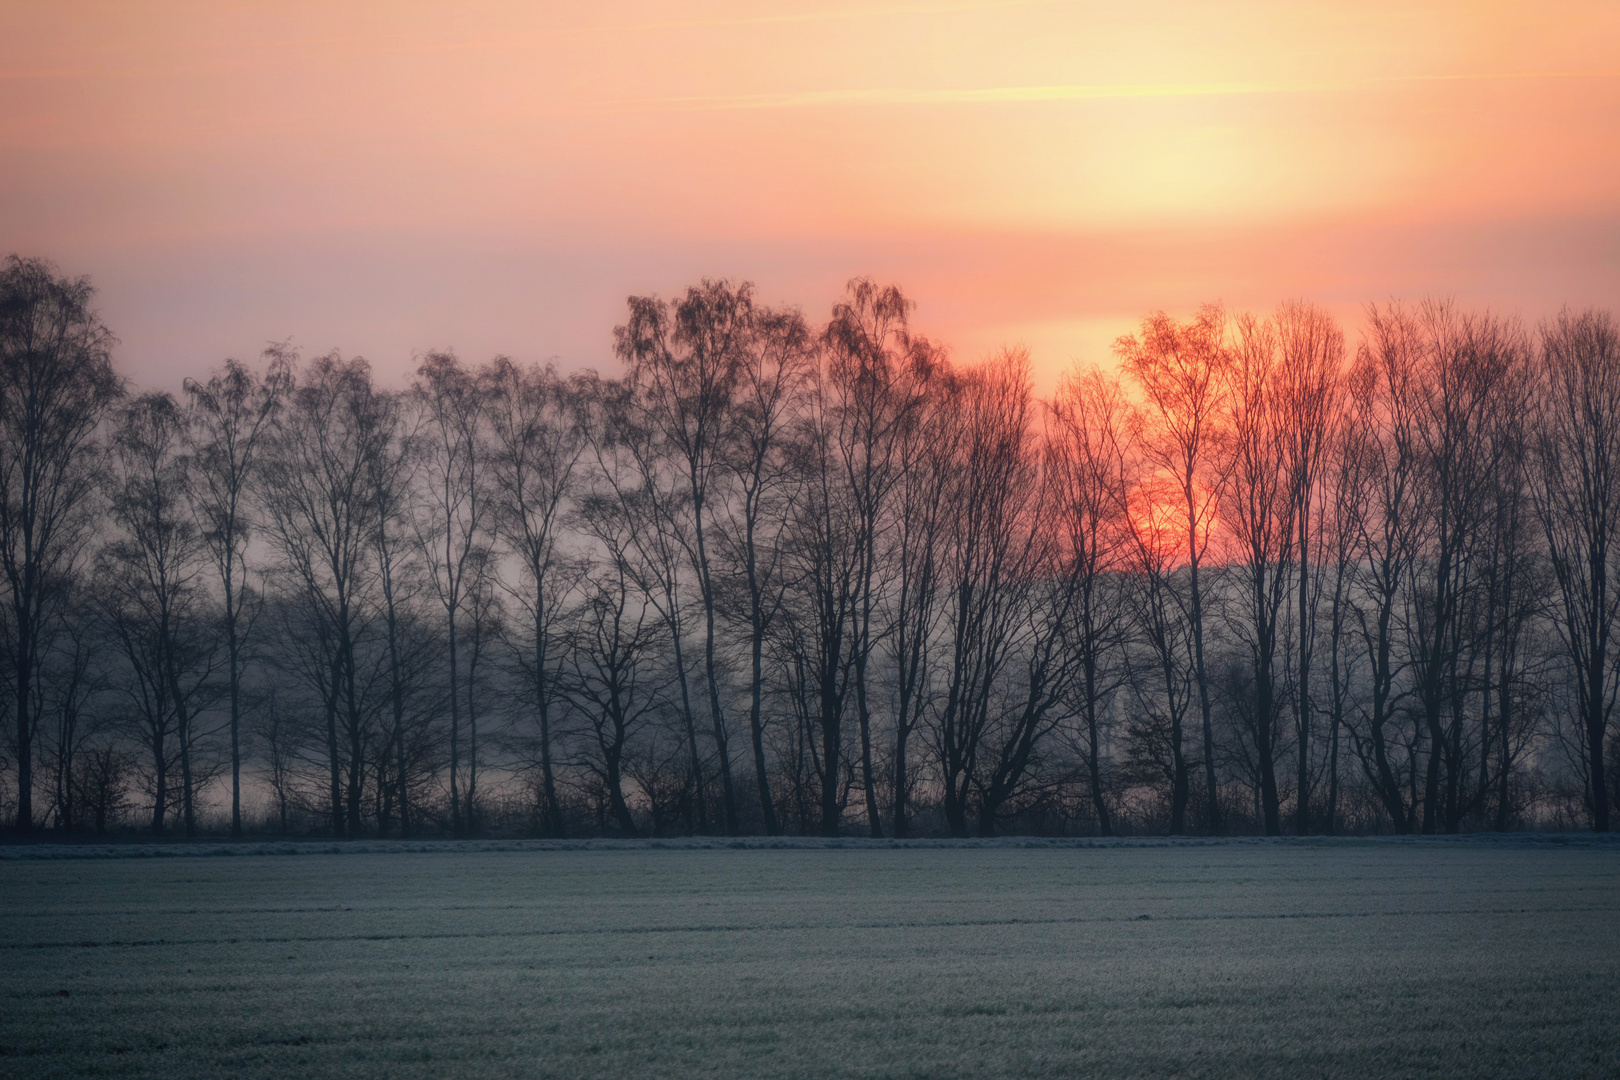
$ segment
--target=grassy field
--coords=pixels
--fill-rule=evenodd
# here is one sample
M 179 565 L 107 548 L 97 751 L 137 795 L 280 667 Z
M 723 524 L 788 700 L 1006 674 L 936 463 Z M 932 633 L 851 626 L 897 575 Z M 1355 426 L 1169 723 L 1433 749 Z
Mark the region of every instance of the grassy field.
M 1432 841 L 1063 848 L 452 850 L 283 856 L 0 860 L 0 1076 L 266 1076 L 958 1077 L 1069 1076 L 1620 1076 L 1620 846 Z

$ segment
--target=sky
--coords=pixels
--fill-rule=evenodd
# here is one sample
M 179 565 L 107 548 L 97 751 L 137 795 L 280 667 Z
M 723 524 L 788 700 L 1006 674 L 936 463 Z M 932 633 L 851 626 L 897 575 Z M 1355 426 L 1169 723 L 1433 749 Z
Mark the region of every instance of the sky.
M 42 256 L 95 282 L 121 367 L 143 385 L 173 388 L 228 356 L 252 358 L 271 340 L 365 356 L 387 380 L 402 381 L 425 349 L 612 369 L 611 332 L 629 295 L 672 295 L 705 276 L 754 281 L 764 301 L 795 304 L 820 321 L 853 275 L 898 282 L 916 302 L 915 324 L 969 362 L 1003 345 L 1027 346 L 1041 387 L 1077 362 L 1111 363 L 1111 342 L 1150 310 L 1186 314 L 1204 300 L 1263 311 L 1290 297 L 1329 304 L 1354 330 L 1364 303 L 1442 295 L 1536 321 L 1562 304 L 1620 306 L 1620 5 L 1609 3 L 1279 3 L 908 0 L 797 2 L 116 3 L 0 2 L 0 252 Z

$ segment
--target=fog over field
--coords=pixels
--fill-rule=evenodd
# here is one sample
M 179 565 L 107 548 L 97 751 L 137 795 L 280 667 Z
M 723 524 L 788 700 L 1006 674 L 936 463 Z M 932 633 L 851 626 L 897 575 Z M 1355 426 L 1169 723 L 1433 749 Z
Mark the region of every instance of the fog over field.
M 911 842 L 773 840 L 549 843 L 283 844 L 115 849 L 134 858 L 99 858 L 86 848 L 9 848 L 0 876 L 11 917 L 0 928 L 0 1072 L 7 1076 L 866 1076 L 1613 1076 L 1620 1068 L 1615 961 L 1620 952 L 1620 848 L 1609 837 L 1441 839 L 1055 842 L 1050 840 Z

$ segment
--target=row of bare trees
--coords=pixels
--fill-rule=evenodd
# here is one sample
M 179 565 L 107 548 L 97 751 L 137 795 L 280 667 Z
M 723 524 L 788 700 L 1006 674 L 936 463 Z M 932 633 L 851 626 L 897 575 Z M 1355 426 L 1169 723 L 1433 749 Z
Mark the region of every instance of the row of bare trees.
M 404 390 L 378 386 L 364 360 L 270 348 L 257 368 L 231 361 L 176 395 L 132 392 L 116 374 L 88 283 L 14 257 L 0 275 L 0 558 L 4 565 L 5 798 L 19 828 L 316 831 L 337 835 L 751 832 L 989 835 L 999 831 L 1427 831 L 1609 823 L 1620 587 L 1620 331 L 1606 313 L 1564 314 L 1537 329 L 1441 303 L 1372 307 L 1354 350 L 1329 313 L 1294 302 L 1265 317 L 1206 307 L 1184 322 L 1156 313 L 1116 344 L 1118 367 L 1076 370 L 1043 402 L 1021 350 L 964 365 L 912 330 L 902 292 L 857 279 L 823 326 L 757 302 L 750 286 L 706 281 L 672 302 L 635 297 L 615 338 L 619 377 L 428 353 Z

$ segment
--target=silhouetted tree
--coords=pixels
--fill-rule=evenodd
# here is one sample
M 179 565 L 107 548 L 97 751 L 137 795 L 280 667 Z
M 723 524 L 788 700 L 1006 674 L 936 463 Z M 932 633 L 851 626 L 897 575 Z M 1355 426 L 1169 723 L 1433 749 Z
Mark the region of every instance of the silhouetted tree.
M 458 652 L 464 607 L 489 557 L 489 505 L 484 444 L 482 392 L 475 378 L 452 353 L 428 353 L 418 368 L 412 394 L 423 415 L 421 481 L 421 498 L 415 518 L 416 537 L 428 572 L 428 581 L 445 612 L 450 730 L 449 775 L 452 829 L 459 837 L 466 829 L 471 806 L 463 804 L 461 779 L 461 666 Z M 470 771 L 466 787 L 477 786 Z
M 1161 312 L 1143 319 L 1140 334 L 1120 338 L 1114 347 L 1124 369 L 1136 380 L 1145 400 L 1141 413 L 1140 449 L 1152 467 L 1164 476 L 1176 496 L 1184 537 L 1188 589 L 1170 594 L 1184 604 L 1192 645 L 1193 677 L 1201 712 L 1208 824 L 1211 835 L 1221 832 L 1219 785 L 1216 778 L 1209 678 L 1205 652 L 1206 581 L 1203 574 L 1226 463 L 1224 420 L 1229 381 L 1229 359 L 1225 344 L 1226 315 L 1217 305 L 1202 307 L 1194 320 L 1180 325 Z
M 755 331 L 752 286 L 706 281 L 692 289 L 672 308 L 655 298 L 631 297 L 629 322 L 615 330 L 617 356 L 626 364 L 631 403 L 646 441 L 648 473 L 662 464 L 673 471 L 682 490 L 680 499 L 660 499 L 656 506 L 665 513 L 677 513 L 687 519 L 669 530 L 680 540 L 693 570 L 704 626 L 704 675 L 719 769 L 726 832 L 735 835 L 739 829 L 727 728 L 721 704 L 716 652 L 716 590 L 710 552 L 714 502 L 723 499 L 724 464 L 733 408 L 733 396 L 748 363 Z
M 241 837 L 241 676 L 243 643 L 259 610 L 259 594 L 250 586 L 247 550 L 254 530 L 249 501 L 261 452 L 290 378 L 290 357 L 279 347 L 267 351 L 268 371 L 262 378 L 234 359 L 204 382 L 185 380 L 188 409 L 187 433 L 195 481 L 195 503 L 219 585 L 227 658 L 231 771 L 231 835 Z
M 490 428 L 490 468 L 495 531 L 518 560 L 521 578 L 505 587 L 525 616 L 509 625 L 509 634 L 526 689 L 525 697 L 534 710 L 534 741 L 540 772 L 543 833 L 560 838 L 565 830 L 554 763 L 561 655 L 558 625 L 577 573 L 562 547 L 568 516 L 580 486 L 580 462 L 585 448 L 578 389 L 562 380 L 551 365 L 522 367 L 501 356 L 480 373 Z
M 357 673 L 357 648 L 370 616 L 375 567 L 370 557 L 376 535 L 377 501 L 370 497 L 375 459 L 386 447 L 393 410 L 387 398 L 373 387 L 368 364 L 358 358 L 346 361 L 332 353 L 304 364 L 276 426 L 259 480 L 267 518 L 267 538 L 275 555 L 289 610 L 298 618 L 283 625 L 293 632 L 283 644 L 303 653 L 304 662 L 294 664 L 321 700 L 328 772 L 330 829 L 337 836 L 359 833 L 365 716 Z
M 65 584 L 79 573 L 88 538 L 94 534 L 100 448 L 95 438 L 99 425 L 122 391 L 109 359 L 113 337 L 90 306 L 94 292 L 87 278 L 64 278 L 46 261 L 10 256 L 0 271 L 0 566 L 6 578 L 5 626 L 11 711 L 16 736 L 17 826 L 23 832 L 33 829 L 33 741 L 37 726 L 38 676 L 49 610 Z
M 1620 423 L 1620 331 L 1607 313 L 1592 311 L 1575 314 L 1565 311 L 1541 329 L 1540 394 L 1536 416 L 1534 499 L 1557 588 L 1554 623 L 1571 665 L 1582 744 L 1582 762 L 1595 832 L 1611 828 L 1610 794 L 1606 782 L 1606 738 L 1613 714 L 1617 686 L 1615 624 L 1620 608 Z
M 112 535 L 97 558 L 97 595 L 134 680 L 131 698 L 153 764 L 153 833 L 162 833 L 167 808 L 170 753 L 167 736 L 173 734 L 175 759 L 181 772 L 180 807 L 185 834 L 195 835 L 199 772 L 200 716 L 218 694 L 213 679 L 219 658 L 215 616 L 205 579 L 210 554 L 193 507 L 193 463 L 187 452 L 184 415 L 171 395 L 157 393 L 137 397 L 123 409 L 114 434 L 108 488 Z
M 1101 835 L 1113 834 L 1112 814 L 1105 789 L 1104 734 L 1107 713 L 1125 678 L 1124 653 L 1130 626 L 1124 577 L 1128 570 L 1130 531 L 1125 515 L 1128 497 L 1127 403 L 1120 384 L 1094 367 L 1072 375 L 1060 388 L 1052 407 L 1052 423 L 1046 451 L 1049 480 L 1055 486 L 1065 565 L 1076 590 L 1073 645 L 1080 668 L 1071 697 L 1073 710 L 1081 725 L 1077 744 L 1087 772 L 1088 792 Z

